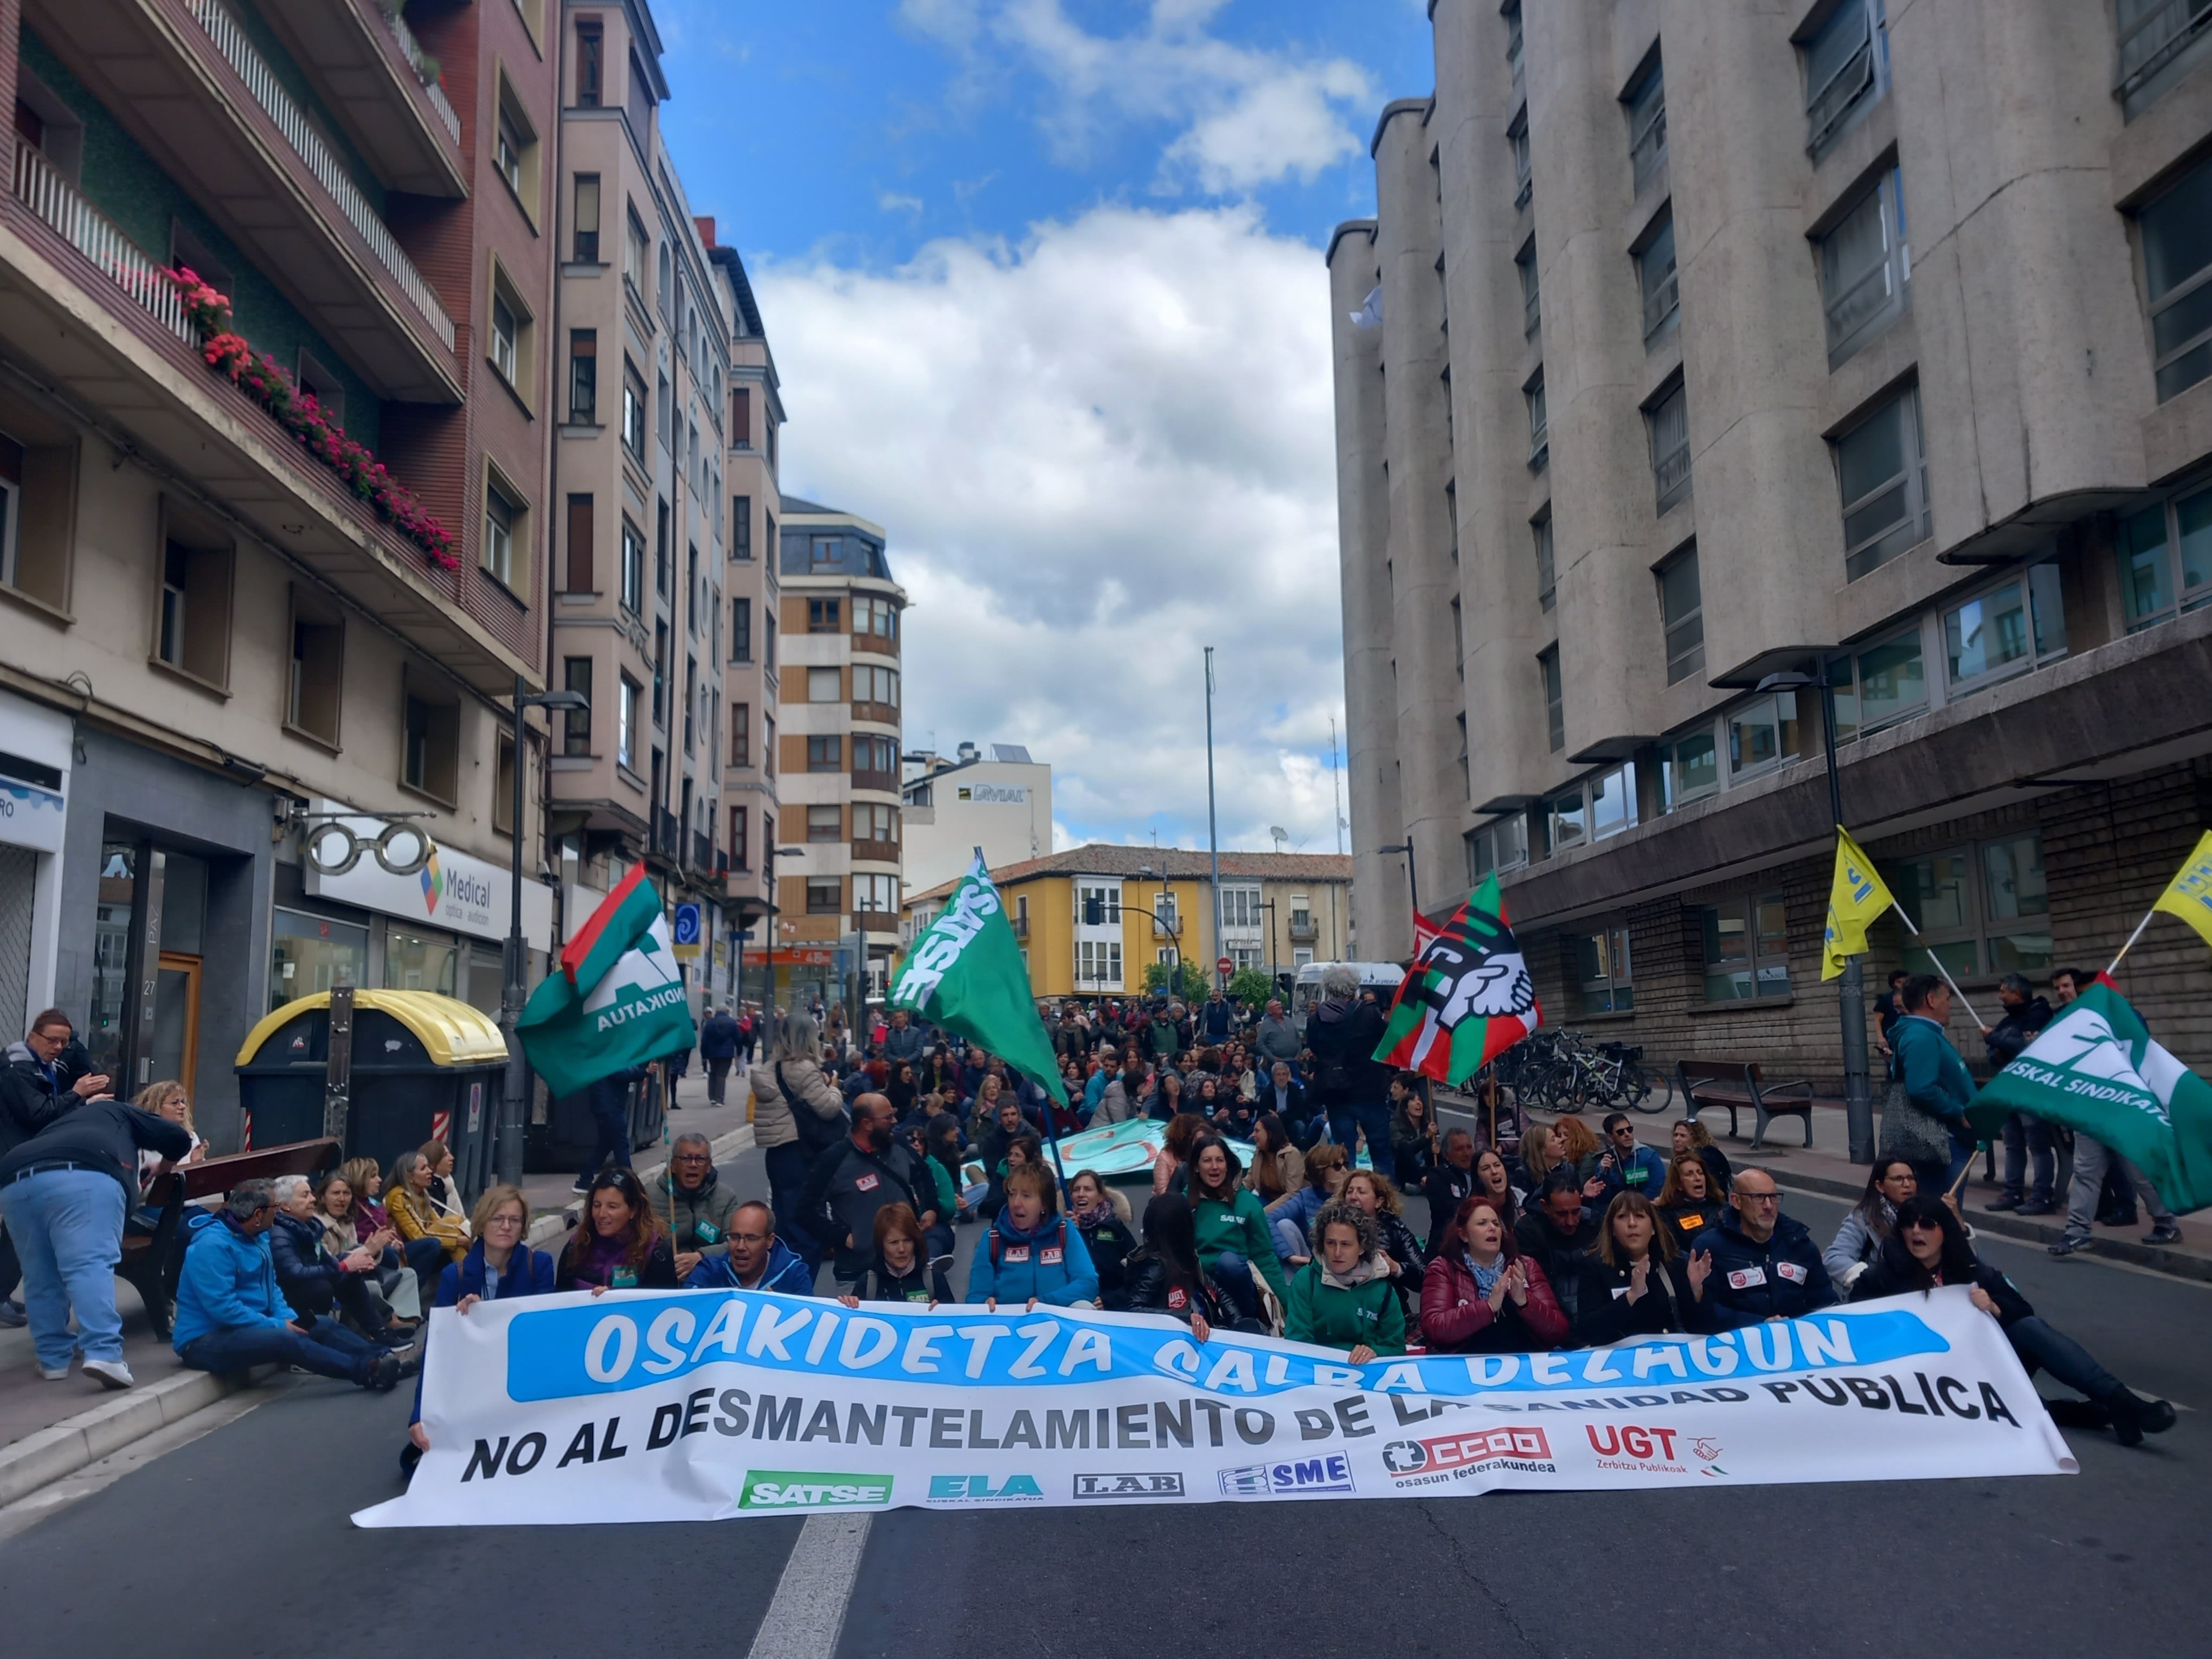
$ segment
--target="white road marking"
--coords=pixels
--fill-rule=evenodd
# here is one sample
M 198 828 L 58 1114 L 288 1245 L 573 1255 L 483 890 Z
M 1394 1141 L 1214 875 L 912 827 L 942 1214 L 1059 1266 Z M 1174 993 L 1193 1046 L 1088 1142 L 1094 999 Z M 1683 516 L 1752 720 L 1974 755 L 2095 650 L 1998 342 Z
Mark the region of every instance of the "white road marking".
M 872 1520 L 869 1514 L 823 1514 L 811 1516 L 805 1522 L 748 1655 L 748 1659 L 833 1659 Z

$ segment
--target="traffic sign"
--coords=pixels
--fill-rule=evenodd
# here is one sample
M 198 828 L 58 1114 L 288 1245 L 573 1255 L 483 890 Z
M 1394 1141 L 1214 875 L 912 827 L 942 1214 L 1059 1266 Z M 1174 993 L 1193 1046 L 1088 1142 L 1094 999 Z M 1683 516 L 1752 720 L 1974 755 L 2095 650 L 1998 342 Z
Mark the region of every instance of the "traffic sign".
M 680 960 L 696 960 L 702 953 L 702 924 L 701 906 L 696 902 L 680 902 L 675 906 L 672 931 L 672 947 L 674 955 Z
M 1225 976 L 1231 974 L 1234 965 L 1232 960 L 1228 957 L 1224 956 L 1218 958 L 1216 965 L 1218 973 Z

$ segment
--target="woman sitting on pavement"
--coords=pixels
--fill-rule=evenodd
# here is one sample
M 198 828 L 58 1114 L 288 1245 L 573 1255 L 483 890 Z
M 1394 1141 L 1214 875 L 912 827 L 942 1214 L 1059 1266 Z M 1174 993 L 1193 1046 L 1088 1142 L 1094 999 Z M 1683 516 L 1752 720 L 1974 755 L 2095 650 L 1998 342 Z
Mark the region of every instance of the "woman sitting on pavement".
M 399 1259 L 393 1247 L 398 1236 L 386 1224 L 365 1235 L 360 1231 L 361 1214 L 349 1182 L 342 1170 L 326 1174 L 314 1191 L 315 1218 L 322 1229 L 325 1249 L 334 1257 L 343 1258 L 358 1248 L 369 1249 L 378 1259 L 376 1291 L 380 1300 L 393 1312 L 389 1323 L 411 1328 L 419 1322 L 422 1306 L 417 1292 L 417 1280 L 401 1266 L 393 1270 Z M 445 1258 L 441 1249 L 434 1260 L 441 1267 Z
M 435 1167 L 428 1154 L 433 1147 L 443 1152 L 441 1144 L 434 1142 L 422 1148 L 401 1153 L 392 1164 L 383 1200 L 390 1222 L 403 1241 L 434 1238 L 450 1261 L 458 1261 L 466 1255 L 470 1242 L 467 1218 L 438 1204 L 430 1191 Z
M 673 1248 L 659 1224 L 638 1177 L 628 1168 L 614 1165 L 595 1174 L 585 1198 L 585 1216 L 571 1232 L 557 1264 L 558 1289 L 602 1294 L 609 1289 L 677 1289 Z
M 1423 1289 L 1420 1330 L 1430 1350 L 1443 1352 L 1510 1352 L 1553 1349 L 1569 1340 L 1569 1325 L 1539 1264 L 1521 1254 L 1516 1238 L 1491 1200 L 1477 1194 L 1464 1200 L 1447 1233 L 1445 1247 L 1430 1264 Z
M 1236 1091 L 1233 1085 L 1224 1086 L 1218 1079 L 1209 1078 L 1200 1083 L 1194 1110 L 1206 1117 L 1217 1133 L 1240 1139 L 1249 1139 L 1254 1133 L 1259 1113 L 1256 1099 L 1247 1100 Z
M 1898 1206 L 1918 1193 L 1917 1173 L 1910 1159 L 1891 1155 L 1875 1158 L 1863 1198 L 1845 1215 L 1831 1245 L 1822 1255 L 1822 1261 L 1839 1294 L 1848 1297 L 1857 1279 L 1870 1267 L 1892 1233 Z
M 1196 1139 L 1209 1132 L 1205 1120 L 1193 1113 L 1180 1113 L 1168 1122 L 1162 1149 L 1154 1162 L 1152 1189 L 1156 1194 L 1170 1191 L 1182 1191 L 1187 1182 L 1182 1167 Z
M 343 1315 L 368 1341 L 386 1347 L 405 1346 L 406 1333 L 391 1328 L 389 1312 L 373 1286 L 381 1253 L 358 1245 L 341 1257 L 327 1250 L 311 1184 L 304 1176 L 288 1174 L 273 1182 L 276 1210 L 269 1235 L 271 1266 L 284 1299 L 305 1322 Z
M 2109 1427 L 2122 1445 L 2138 1445 L 2145 1433 L 2164 1433 L 2177 1420 L 2170 1402 L 2138 1397 L 2105 1370 L 2080 1344 L 2046 1324 L 2003 1273 L 1978 1260 L 1959 1218 L 1942 1199 L 1920 1192 L 1897 1205 L 1893 1225 L 1874 1262 L 1856 1282 L 1850 1299 L 1856 1302 L 1948 1285 L 1969 1287 L 1973 1306 L 1998 1321 L 2018 1358 L 2031 1377 L 2039 1368 L 2087 1397 L 2087 1404 L 2045 1401 L 2055 1421 L 2070 1427 Z
M 978 1244 L 969 1267 L 967 1301 L 995 1310 L 1002 1298 L 1032 1310 L 1040 1302 L 1066 1308 L 1095 1307 L 1100 1292 L 1099 1279 L 1079 1230 L 1057 1213 L 1058 1186 L 1052 1174 L 1039 1163 L 1022 1163 L 1010 1170 L 1006 1178 L 1006 1205 Z
M 1136 1246 L 1133 1231 L 1122 1218 L 1102 1179 L 1094 1170 L 1079 1170 L 1067 1184 L 1068 1216 L 1080 1231 L 1099 1279 L 1099 1306 L 1108 1310 L 1121 1310 L 1127 1305 L 1127 1260 Z
M 1267 1207 L 1267 1215 L 1279 1258 L 1291 1269 L 1303 1267 L 1310 1259 L 1308 1237 L 1312 1219 L 1342 1189 L 1350 1165 L 1343 1147 L 1333 1142 L 1318 1142 L 1304 1154 L 1304 1185 Z
M 1392 1179 L 1401 1190 L 1419 1186 L 1438 1158 L 1437 1131 L 1427 1102 L 1421 1091 L 1421 1079 L 1416 1073 L 1401 1072 L 1390 1082 Z
M 1663 1227 L 1685 1250 L 1690 1241 L 1708 1227 L 1719 1225 L 1728 1206 L 1711 1181 L 1710 1165 L 1692 1151 L 1677 1152 L 1670 1164 L 1668 1176 L 1655 1200 Z
M 1587 1346 L 1603 1346 L 1644 1335 L 1693 1332 L 1698 1297 L 1674 1240 L 1648 1197 L 1623 1190 L 1607 1206 L 1579 1300 L 1577 1338 Z
M 1509 1232 L 1515 1225 L 1524 1194 L 1511 1183 L 1509 1168 L 1502 1153 L 1493 1147 L 1484 1147 L 1479 1153 L 1474 1163 L 1474 1191 L 1492 1200 Z M 1431 1218 L 1440 1231 L 1449 1225 L 1449 1218 Z
M 1263 1206 L 1269 1209 L 1304 1186 L 1304 1158 L 1295 1146 L 1280 1116 L 1273 1111 L 1261 1114 L 1254 1123 L 1252 1139 L 1256 1152 L 1253 1163 L 1243 1176 L 1244 1182 L 1260 1197 Z
M 1594 1199 L 1600 1195 L 1603 1185 L 1596 1180 L 1599 1164 L 1607 1149 L 1595 1130 L 1576 1115 L 1567 1115 L 1556 1119 L 1554 1126 L 1563 1139 L 1565 1161 L 1571 1164 L 1579 1180 L 1585 1183 L 1585 1195 Z M 1599 1190 L 1590 1190 L 1594 1182 Z
M 1175 1118 L 1188 1110 L 1183 1103 L 1184 1080 L 1178 1073 L 1164 1064 L 1160 1068 L 1155 1090 L 1146 1103 L 1146 1115 L 1155 1121 L 1172 1122 Z
M 1145 1245 L 1127 1260 L 1129 1312 L 1163 1313 L 1189 1326 L 1195 1340 L 1206 1341 L 1213 1328 L 1232 1328 L 1249 1334 L 1267 1334 L 1267 1326 L 1242 1316 L 1226 1291 L 1204 1271 L 1198 1259 L 1194 1215 L 1188 1201 L 1178 1194 L 1163 1194 L 1151 1199 L 1144 1216 Z
M 1187 1192 L 1192 1202 L 1199 1261 L 1226 1290 L 1244 1318 L 1263 1318 L 1258 1284 L 1264 1281 L 1280 1304 L 1288 1288 L 1265 1212 L 1255 1195 L 1239 1183 L 1243 1166 L 1219 1137 L 1206 1133 L 1193 1143 Z
M 1565 1160 L 1566 1149 L 1565 1137 L 1557 1124 L 1529 1126 L 1520 1143 L 1520 1170 L 1511 1183 L 1530 1198 L 1540 1194 L 1553 1169 Z
M 337 1171 L 352 1190 L 352 1220 L 357 1240 L 382 1232 L 391 1237 L 380 1267 L 380 1285 L 388 1305 L 404 1309 L 410 1293 L 400 1288 L 402 1279 L 411 1273 L 415 1281 L 414 1304 L 418 1312 L 425 1312 L 434 1303 L 439 1274 L 447 1259 L 442 1242 L 432 1235 L 407 1239 L 400 1235 L 380 1198 L 384 1185 L 384 1176 L 374 1158 L 363 1157 L 347 1160 Z
M 1693 1152 L 1706 1166 L 1713 1200 L 1724 1205 L 1732 1179 L 1732 1166 L 1704 1125 L 1696 1120 L 1686 1118 L 1674 1123 L 1671 1131 L 1670 1158 Z
M 1392 1287 L 1392 1261 L 1383 1250 L 1372 1213 L 1342 1198 L 1325 1206 L 1312 1223 L 1312 1258 L 1292 1279 L 1286 1303 L 1285 1338 L 1344 1350 L 1353 1364 L 1404 1353 L 1407 1327 L 1401 1301 Z
M 1380 1244 L 1390 1263 L 1389 1276 L 1409 1307 L 1418 1309 L 1426 1257 L 1403 1218 L 1403 1200 L 1388 1177 L 1370 1170 L 1353 1169 L 1346 1178 L 1339 1197 L 1365 1212 L 1375 1221 Z
M 905 1203 L 891 1203 L 878 1210 L 874 1221 L 872 1256 L 849 1292 L 836 1298 L 847 1308 L 858 1308 L 862 1301 L 919 1304 L 932 1307 L 952 1300 L 943 1265 L 929 1261 L 927 1243 L 915 1212 Z

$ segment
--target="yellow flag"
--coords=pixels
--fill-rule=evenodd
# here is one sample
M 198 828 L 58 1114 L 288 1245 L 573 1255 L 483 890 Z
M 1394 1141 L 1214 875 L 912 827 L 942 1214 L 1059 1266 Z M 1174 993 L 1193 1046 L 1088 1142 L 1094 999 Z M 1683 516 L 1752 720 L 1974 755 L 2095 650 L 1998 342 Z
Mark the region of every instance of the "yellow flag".
M 1870 922 L 1893 906 L 1894 899 L 1875 870 L 1873 863 L 1847 833 L 1838 826 L 1835 868 L 1824 943 L 1823 981 L 1840 976 L 1845 970 L 1846 958 L 1868 951 L 1867 928 Z
M 2152 908 L 2175 915 L 2186 922 L 2209 944 L 2212 945 L 2212 830 L 2204 833 L 2187 861 L 2164 890 Z

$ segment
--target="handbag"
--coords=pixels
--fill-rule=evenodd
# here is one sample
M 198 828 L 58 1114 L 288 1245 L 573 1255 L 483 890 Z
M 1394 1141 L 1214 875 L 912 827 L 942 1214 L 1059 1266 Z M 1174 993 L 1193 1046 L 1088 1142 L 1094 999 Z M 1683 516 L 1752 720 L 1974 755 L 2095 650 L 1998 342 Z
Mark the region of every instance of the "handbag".
M 1902 1158 L 1917 1165 L 1948 1165 L 1951 1155 L 1950 1134 L 1945 1123 L 1912 1102 L 1893 1058 L 1884 1104 L 1878 1146 L 1878 1156 Z

